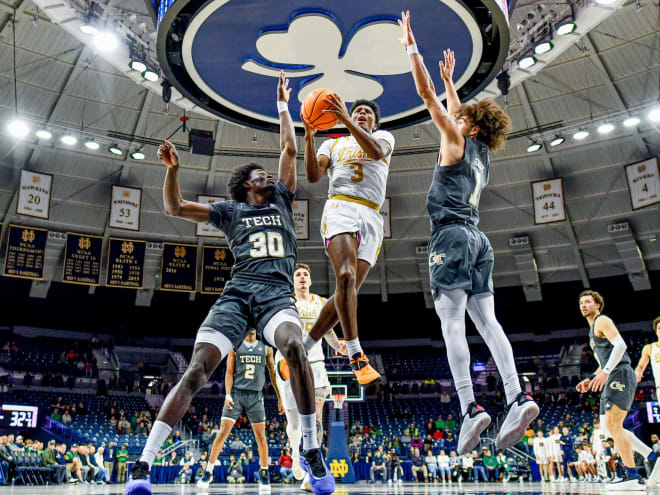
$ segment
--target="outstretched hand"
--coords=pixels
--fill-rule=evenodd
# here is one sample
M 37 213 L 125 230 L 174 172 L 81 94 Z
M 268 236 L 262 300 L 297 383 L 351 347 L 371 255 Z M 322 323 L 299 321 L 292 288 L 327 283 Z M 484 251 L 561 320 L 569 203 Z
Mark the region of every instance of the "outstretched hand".
M 329 104 L 330 108 L 323 110 L 323 113 L 331 113 L 337 116 L 338 121 L 342 123 L 346 124 L 351 118 L 346 106 L 338 95 L 334 93 L 331 93 L 323 100 Z
M 410 11 L 401 12 L 401 19 L 398 19 L 397 21 L 402 30 L 402 36 L 398 38 L 401 44 L 407 47 L 416 43 L 412 29 L 410 23 Z
M 179 157 L 175 147 L 170 141 L 166 140 L 164 144 L 160 145 L 157 153 L 158 158 L 169 168 L 174 168 L 179 166 Z
M 441 75 L 443 81 L 448 82 L 452 81 L 453 74 L 455 66 L 455 59 L 453 50 L 448 49 L 443 51 L 444 57 L 444 64 L 442 60 L 439 63 Z
M 277 89 L 278 95 L 278 101 L 283 101 L 288 103 L 290 98 L 291 88 L 288 87 L 289 81 L 286 77 L 284 72 L 280 71 L 279 81 Z

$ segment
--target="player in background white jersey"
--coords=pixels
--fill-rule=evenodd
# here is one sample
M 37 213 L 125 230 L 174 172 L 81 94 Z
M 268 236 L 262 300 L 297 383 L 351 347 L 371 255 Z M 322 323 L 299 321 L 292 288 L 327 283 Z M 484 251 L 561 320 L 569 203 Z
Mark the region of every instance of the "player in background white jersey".
M 533 442 L 533 452 L 543 481 L 549 481 L 548 466 L 549 461 L 548 450 L 548 439 L 543 437 L 543 430 L 538 430 Z
M 652 327 L 658 339 L 656 342 L 644 345 L 641 356 L 635 371 L 638 383 L 642 381 L 644 373 L 650 361 L 656 388 L 656 401 L 660 396 L 660 317 L 657 317 L 653 322 L 653 326 Z
M 369 100 L 358 100 L 353 103 L 350 113 L 339 97 L 333 96 L 326 99 L 332 108 L 326 111 L 336 115 L 340 123 L 345 125 L 350 135 L 324 141 L 317 152 L 314 143 L 315 129 L 305 126 L 305 167 L 308 180 L 312 183 L 318 182 L 326 173 L 329 178 L 328 199 L 324 208 L 321 224 L 321 234 L 336 277 L 336 292 L 327 302 L 313 329 L 306 339 L 305 345 L 308 350 L 340 320 L 353 371 L 361 384 L 368 384 L 381 376 L 370 364 L 359 343 L 357 320 L 357 292 L 377 259 L 383 239 L 383 220 L 379 210 L 385 199 L 385 192 L 390 162 L 395 142 L 394 136 L 387 131 L 378 130 L 380 115 L 378 104 Z
M 305 474 L 300 465 L 299 447 L 302 434 L 298 412 L 288 376 L 288 369 L 284 366 L 285 362 L 281 353 L 277 352 L 275 358 L 277 369 L 277 383 L 282 396 L 282 401 L 287 419 L 287 425 L 286 432 L 290 442 L 293 462 L 294 477 L 300 481 Z M 298 262 L 294 271 L 294 288 L 296 300 L 296 305 L 302 324 L 303 338 L 309 333 L 327 300 L 320 296 L 310 293 L 311 282 L 311 272 L 309 266 Z M 314 380 L 318 441 L 321 446 L 323 435 L 323 412 L 326 399 L 330 391 L 330 385 L 325 367 L 325 358 L 321 340 L 308 351 L 308 359 L 312 369 Z M 324 338 L 329 345 L 343 355 L 347 354 L 345 343 L 341 343 L 334 331 L 330 330 L 325 334 Z
M 561 440 L 561 434 L 558 426 L 555 426 L 549 435 L 549 442 L 551 446 L 550 450 L 551 452 L 549 460 L 551 464 L 551 474 L 555 467 L 553 481 L 563 481 L 564 476 L 562 463 Z

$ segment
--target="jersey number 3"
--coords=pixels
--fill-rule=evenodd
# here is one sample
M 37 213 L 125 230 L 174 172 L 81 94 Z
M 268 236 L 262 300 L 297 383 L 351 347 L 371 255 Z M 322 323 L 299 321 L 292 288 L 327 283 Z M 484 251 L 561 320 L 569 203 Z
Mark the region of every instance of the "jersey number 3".
M 248 241 L 252 243 L 254 247 L 250 250 L 250 254 L 253 258 L 272 257 L 284 258 L 284 243 L 281 233 L 277 232 L 258 232 L 250 235 Z

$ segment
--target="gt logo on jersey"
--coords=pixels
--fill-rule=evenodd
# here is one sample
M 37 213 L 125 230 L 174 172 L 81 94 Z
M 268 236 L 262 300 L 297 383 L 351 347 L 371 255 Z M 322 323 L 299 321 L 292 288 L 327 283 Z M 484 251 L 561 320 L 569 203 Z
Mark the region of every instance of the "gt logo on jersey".
M 627 386 L 617 381 L 615 381 L 610 384 L 610 388 L 613 390 L 618 390 L 616 391 L 622 392 L 626 387 Z
M 446 253 L 442 253 L 436 254 L 435 252 L 431 252 L 429 256 L 429 266 L 432 266 L 436 264 L 439 265 L 443 265 L 444 261 L 445 256 L 446 258 Z

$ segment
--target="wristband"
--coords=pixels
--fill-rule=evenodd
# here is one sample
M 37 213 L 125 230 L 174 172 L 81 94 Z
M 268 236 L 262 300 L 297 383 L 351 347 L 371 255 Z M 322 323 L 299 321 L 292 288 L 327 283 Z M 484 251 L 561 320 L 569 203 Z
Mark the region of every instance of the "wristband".
M 419 54 L 417 44 L 411 44 L 406 47 L 406 51 L 408 55 L 417 54 Z
M 225 401 L 230 400 L 233 402 L 233 398 L 232 398 L 231 394 L 226 394 L 225 399 Z
M 286 112 L 290 111 L 288 109 L 288 103 L 285 101 L 278 100 L 277 103 L 278 114 L 279 113 Z

